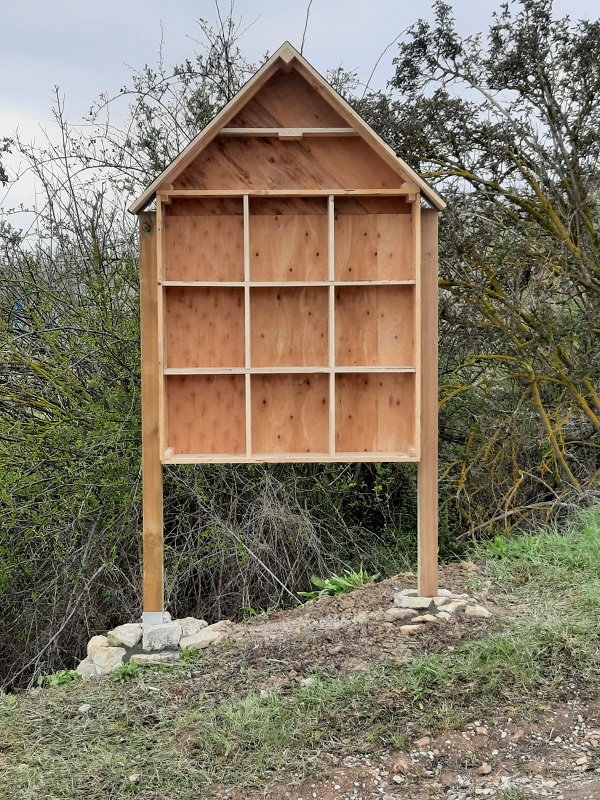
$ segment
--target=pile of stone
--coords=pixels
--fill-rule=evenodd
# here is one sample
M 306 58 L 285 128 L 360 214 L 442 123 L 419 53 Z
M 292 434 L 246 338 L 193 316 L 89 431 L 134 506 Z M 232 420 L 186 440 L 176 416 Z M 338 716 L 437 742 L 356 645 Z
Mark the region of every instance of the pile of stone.
M 129 662 L 141 665 L 158 665 L 173 664 L 179 661 L 181 651 L 190 648 L 204 649 L 226 638 L 227 630 L 232 624 L 229 620 L 223 620 L 209 626 L 206 621 L 190 617 L 172 621 L 165 611 L 166 621 L 160 624 L 144 626 L 140 623 L 123 624 L 105 635 L 98 635 L 91 638 L 87 646 L 87 657 L 77 666 L 77 672 L 84 677 L 95 677 L 109 674 Z
M 490 612 L 467 594 L 456 595 L 445 589 L 439 589 L 437 597 L 420 597 L 417 590 L 407 589 L 395 594 L 393 607 L 385 611 L 384 616 L 386 621 L 395 623 L 402 622 L 399 628 L 400 633 L 408 635 L 417 633 L 424 624 L 431 623 L 444 623 L 455 617 L 462 615 L 467 618 L 487 619 L 491 616 Z

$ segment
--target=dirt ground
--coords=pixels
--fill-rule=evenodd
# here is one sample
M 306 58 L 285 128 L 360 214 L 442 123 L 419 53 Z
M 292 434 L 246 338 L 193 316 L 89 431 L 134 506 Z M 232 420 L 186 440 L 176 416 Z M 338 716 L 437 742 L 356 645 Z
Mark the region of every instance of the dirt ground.
M 546 705 L 530 714 L 524 706 L 491 708 L 483 718 L 471 720 L 459 729 L 437 736 L 425 731 L 408 731 L 403 750 L 383 750 L 367 745 L 362 752 L 345 755 L 343 748 L 322 753 L 309 780 L 296 782 L 292 763 L 289 781 L 259 794 L 241 795 L 234 790 L 223 791 L 221 797 L 233 800 L 376 800 L 463 800 L 486 797 L 514 800 L 543 797 L 558 800 L 600 800 L 600 700 L 587 697 L 584 685 L 564 687 L 564 701 Z M 382 612 L 391 607 L 396 591 L 417 586 L 414 574 L 407 573 L 335 598 L 324 597 L 306 606 L 253 619 L 250 623 L 232 626 L 226 647 L 207 651 L 202 663 L 204 672 L 198 679 L 204 690 L 225 697 L 253 689 L 261 692 L 284 691 L 315 673 L 339 676 L 359 672 L 381 662 L 404 664 L 416 654 L 449 652 L 462 642 L 482 637 L 488 622 L 461 617 L 442 625 L 428 624 L 413 637 L 399 635 L 397 624 L 386 622 Z M 468 592 L 478 569 L 472 564 L 459 564 L 443 568 L 439 585 L 455 592 Z M 495 606 L 491 588 L 480 593 L 469 592 L 495 614 L 504 612 Z

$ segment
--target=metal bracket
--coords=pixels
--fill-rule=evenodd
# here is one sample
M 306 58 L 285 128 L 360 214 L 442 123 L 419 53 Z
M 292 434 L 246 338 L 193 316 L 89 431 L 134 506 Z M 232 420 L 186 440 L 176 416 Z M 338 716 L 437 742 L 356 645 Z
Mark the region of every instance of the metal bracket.
M 161 624 L 166 621 L 165 615 L 163 611 L 159 612 L 143 612 L 142 617 L 142 625 L 143 627 Z

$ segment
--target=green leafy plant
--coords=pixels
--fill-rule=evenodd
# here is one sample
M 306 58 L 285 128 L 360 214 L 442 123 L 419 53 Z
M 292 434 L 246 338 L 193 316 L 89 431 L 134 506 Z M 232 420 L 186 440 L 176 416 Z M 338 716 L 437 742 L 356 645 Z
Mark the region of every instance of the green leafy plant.
M 68 685 L 74 682 L 81 680 L 81 676 L 74 670 L 64 669 L 48 675 L 43 675 L 38 677 L 37 685 L 41 687 L 47 687 L 51 688 Z
M 110 675 L 110 680 L 116 682 L 126 682 L 136 677 L 139 673 L 139 665 L 130 661 L 118 667 Z
M 187 647 L 181 652 L 180 657 L 179 663 L 185 665 L 190 665 L 198 661 L 201 655 L 201 650 L 196 647 Z
M 353 570 L 347 570 L 340 576 L 334 575 L 326 579 L 321 579 L 316 576 L 311 576 L 311 583 L 318 588 L 309 592 L 298 592 L 299 596 L 304 597 L 310 600 L 323 596 L 333 596 L 345 593 L 362 586 L 377 581 L 380 576 L 379 572 L 370 576 L 361 565 L 359 571 Z

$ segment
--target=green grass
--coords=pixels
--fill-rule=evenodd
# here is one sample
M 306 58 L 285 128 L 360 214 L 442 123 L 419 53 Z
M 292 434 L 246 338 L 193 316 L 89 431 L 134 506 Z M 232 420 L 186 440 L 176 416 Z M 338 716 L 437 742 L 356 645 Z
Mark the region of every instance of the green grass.
M 225 698 L 202 690 L 201 657 L 193 653 L 183 666 L 155 672 L 140 670 L 125 682 L 77 683 L 0 698 L 0 780 L 7 797 L 24 800 L 42 797 L 52 800 L 83 797 L 93 800 L 128 797 L 188 800 L 209 796 L 214 786 L 260 787 L 293 767 L 296 777 L 310 772 L 321 749 L 352 752 L 375 746 L 401 747 L 418 733 L 455 728 L 501 704 L 526 711 L 565 695 L 567 683 L 575 677 L 591 691 L 597 690 L 600 661 L 600 511 L 582 516 L 567 530 L 548 529 L 533 537 L 496 541 L 483 552 L 496 600 L 508 612 L 493 619 L 485 638 L 462 646 L 444 656 L 419 656 L 403 667 L 390 666 L 340 679 L 316 675 L 302 686 L 266 696 L 252 690 Z M 91 713 L 77 711 L 82 702 L 92 704 Z

